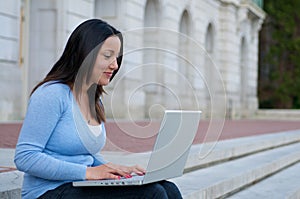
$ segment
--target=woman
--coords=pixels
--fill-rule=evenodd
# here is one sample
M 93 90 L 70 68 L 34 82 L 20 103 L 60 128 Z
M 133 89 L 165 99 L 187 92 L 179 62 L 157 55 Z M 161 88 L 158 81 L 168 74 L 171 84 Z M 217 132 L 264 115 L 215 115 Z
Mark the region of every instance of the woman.
M 22 190 L 23 199 L 42 198 L 181 198 L 179 190 L 173 183 L 165 181 L 142 186 L 114 187 L 88 187 L 84 188 L 73 187 L 71 182 L 78 180 L 117 179 L 121 177 L 130 178 L 132 174 L 143 175 L 146 171 L 138 166 L 124 166 L 105 161 L 99 153 L 105 144 L 106 134 L 104 125 L 105 119 L 104 110 L 100 98 L 104 92 L 103 86 L 107 85 L 117 73 L 122 61 L 123 39 L 121 33 L 113 27 L 105 22 L 98 19 L 92 19 L 84 22 L 77 27 L 71 35 L 62 55 L 42 82 L 35 87 L 32 92 L 16 149 L 15 162 L 17 168 L 25 173 Z

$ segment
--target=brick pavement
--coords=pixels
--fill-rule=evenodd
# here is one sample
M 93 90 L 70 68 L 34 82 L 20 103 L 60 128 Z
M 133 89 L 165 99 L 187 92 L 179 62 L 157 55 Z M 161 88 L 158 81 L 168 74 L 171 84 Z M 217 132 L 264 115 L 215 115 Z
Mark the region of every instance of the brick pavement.
M 139 152 L 148 151 L 152 149 L 159 126 L 160 122 L 151 122 L 151 124 L 144 122 L 131 123 L 122 121 L 117 123 L 110 121 L 106 122 L 107 136 L 107 143 L 104 150 L 109 151 L 114 151 L 118 150 L 132 152 Z M 213 139 L 220 140 L 229 139 L 241 137 L 280 132 L 289 130 L 300 129 L 300 121 L 268 120 L 227 120 L 219 136 L 218 136 Z M 15 148 L 21 126 L 20 121 L 15 123 L 0 123 L 0 148 Z M 194 141 L 194 145 L 208 140 L 207 139 L 207 130 L 210 124 L 208 121 L 201 121 L 199 130 Z

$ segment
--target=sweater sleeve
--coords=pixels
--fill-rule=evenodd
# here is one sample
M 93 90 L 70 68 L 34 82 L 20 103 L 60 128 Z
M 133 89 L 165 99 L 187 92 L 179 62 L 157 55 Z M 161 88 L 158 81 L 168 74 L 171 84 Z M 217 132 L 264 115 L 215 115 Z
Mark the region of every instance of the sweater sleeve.
M 64 110 L 64 104 L 63 100 L 65 96 L 63 94 L 65 91 L 58 86 L 49 85 L 51 86 L 41 86 L 34 92 L 30 99 L 25 119 L 24 119 L 16 149 L 15 158 L 14 160 L 16 165 L 19 170 L 37 177 L 50 180 L 80 180 L 85 179 L 86 170 L 86 166 L 57 159 L 45 153 L 44 152 L 45 147 Z
M 94 161 L 93 166 L 97 166 L 108 163 L 109 162 L 105 160 L 100 152 L 96 154 L 92 157 L 94 157 Z

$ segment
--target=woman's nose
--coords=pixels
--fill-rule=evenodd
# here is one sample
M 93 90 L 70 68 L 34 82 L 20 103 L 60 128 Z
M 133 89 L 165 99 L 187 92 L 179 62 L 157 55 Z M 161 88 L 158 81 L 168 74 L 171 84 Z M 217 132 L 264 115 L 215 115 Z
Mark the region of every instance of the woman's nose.
M 115 70 L 119 68 L 118 67 L 117 58 L 114 58 L 114 59 L 110 65 L 110 68 Z

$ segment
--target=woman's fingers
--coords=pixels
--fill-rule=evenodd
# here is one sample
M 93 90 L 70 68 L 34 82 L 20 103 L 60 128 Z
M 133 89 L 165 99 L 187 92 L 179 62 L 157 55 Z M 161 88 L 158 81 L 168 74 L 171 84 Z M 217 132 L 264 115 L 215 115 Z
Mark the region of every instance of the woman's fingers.
M 147 171 L 138 165 L 132 166 L 132 169 L 133 167 L 132 172 L 137 174 L 138 175 L 144 175 L 146 172 Z
M 107 176 L 103 179 L 120 179 L 121 178 L 120 175 L 113 174 L 111 173 L 107 173 Z
M 125 178 L 128 178 L 130 175 L 131 174 L 118 169 L 112 169 L 114 170 L 110 173 L 120 176 L 121 176 Z
M 121 176 L 125 178 L 127 178 L 131 175 L 128 175 L 131 173 L 128 173 L 122 170 L 117 168 L 113 168 L 108 166 L 107 168 L 109 169 L 108 171 L 111 175 L 111 176 L 115 177 L 112 179 L 120 179 Z
M 130 171 L 129 167 L 119 165 L 111 164 L 113 163 L 110 163 L 106 164 L 106 166 L 114 170 L 114 171 L 121 172 L 121 176 L 126 177 L 128 177 L 131 173 L 131 169 Z
M 128 178 L 130 175 L 127 173 L 119 169 L 114 168 L 106 166 L 107 165 L 99 165 L 101 166 L 93 167 L 88 167 L 86 171 L 86 179 L 89 180 L 107 179 L 120 179 L 120 177 L 123 177 Z
M 146 172 L 146 170 L 140 166 L 138 165 L 131 166 L 117 165 L 112 163 L 108 163 L 104 165 L 102 165 L 108 168 L 106 169 L 110 169 L 109 172 L 115 175 L 120 176 L 127 178 L 130 178 L 132 173 L 134 173 L 138 175 L 144 175 Z M 115 179 L 114 177 L 113 179 Z

